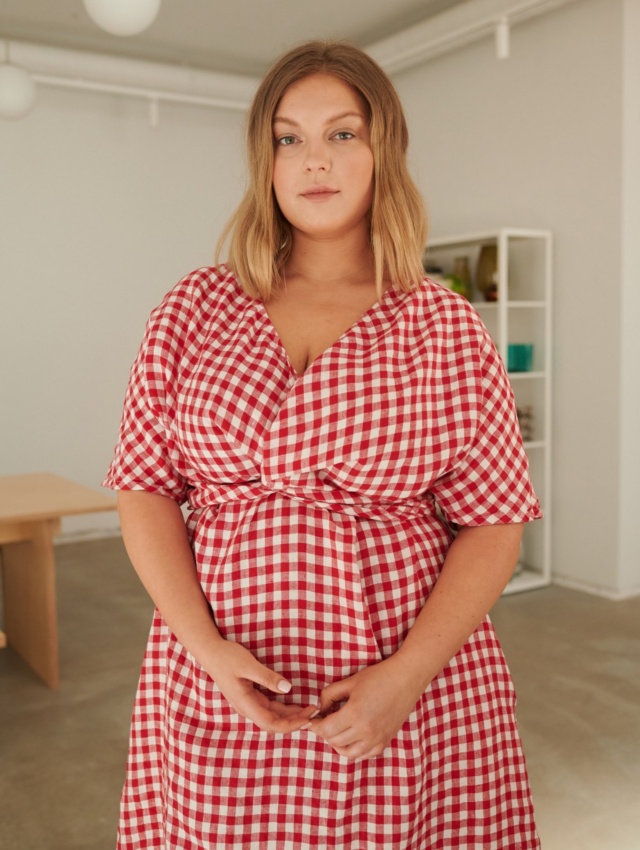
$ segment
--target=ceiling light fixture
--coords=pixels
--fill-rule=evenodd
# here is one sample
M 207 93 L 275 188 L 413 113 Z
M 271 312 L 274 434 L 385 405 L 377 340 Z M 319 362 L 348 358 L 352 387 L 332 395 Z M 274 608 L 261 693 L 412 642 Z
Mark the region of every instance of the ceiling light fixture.
M 89 16 L 100 28 L 116 36 L 131 36 L 143 32 L 153 23 L 159 12 L 161 0 L 84 0 L 84 5 Z
M 0 118 L 9 119 L 19 119 L 27 115 L 33 107 L 36 99 L 36 86 L 32 78 L 26 70 L 11 63 L 10 58 L 10 46 L 8 41 L 5 41 L 5 59 L 0 65 Z

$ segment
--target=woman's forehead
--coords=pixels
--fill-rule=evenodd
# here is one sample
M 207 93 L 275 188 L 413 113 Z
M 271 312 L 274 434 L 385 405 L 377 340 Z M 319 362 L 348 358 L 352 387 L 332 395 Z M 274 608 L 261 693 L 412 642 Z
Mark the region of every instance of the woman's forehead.
M 284 92 L 275 110 L 274 121 L 288 120 L 288 123 L 296 123 L 296 114 L 314 113 L 319 110 L 326 114 L 335 113 L 336 119 L 348 115 L 356 115 L 366 120 L 369 114 L 368 104 L 359 92 L 350 84 L 338 77 L 327 73 L 315 73 L 293 82 Z

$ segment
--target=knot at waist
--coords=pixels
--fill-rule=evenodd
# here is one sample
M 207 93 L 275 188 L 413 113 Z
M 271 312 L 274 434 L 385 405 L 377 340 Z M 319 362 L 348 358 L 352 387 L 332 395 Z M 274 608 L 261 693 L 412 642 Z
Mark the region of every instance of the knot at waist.
M 436 511 L 432 500 L 428 498 L 414 497 L 396 500 L 373 500 L 368 496 L 319 483 L 315 486 L 301 486 L 281 480 L 264 481 L 258 478 L 239 482 L 211 484 L 195 488 L 189 493 L 189 504 L 195 510 L 238 502 L 250 502 L 277 497 L 286 498 L 318 508 L 367 520 L 392 521 L 404 516 L 435 516 Z

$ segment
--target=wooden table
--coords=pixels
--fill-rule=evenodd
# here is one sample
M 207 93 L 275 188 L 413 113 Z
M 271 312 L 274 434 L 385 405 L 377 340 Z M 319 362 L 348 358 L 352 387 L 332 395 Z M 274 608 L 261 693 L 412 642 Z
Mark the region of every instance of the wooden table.
M 2 552 L 5 634 L 0 631 L 0 643 L 8 643 L 51 688 L 57 688 L 59 681 L 58 638 L 54 552 L 53 539 L 60 531 L 62 517 L 67 516 L 114 510 L 116 501 L 104 494 L 49 473 L 0 476 L 0 545 Z

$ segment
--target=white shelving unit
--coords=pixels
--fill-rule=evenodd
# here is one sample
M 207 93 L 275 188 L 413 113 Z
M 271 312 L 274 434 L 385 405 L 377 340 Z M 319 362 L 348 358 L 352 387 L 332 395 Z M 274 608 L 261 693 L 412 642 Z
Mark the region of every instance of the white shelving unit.
M 518 570 L 506 589 L 505 594 L 538 588 L 549 584 L 551 575 L 551 375 L 551 360 L 552 236 L 549 231 L 512 228 L 504 228 L 499 230 L 435 239 L 429 243 L 428 263 L 442 267 L 445 274 L 451 273 L 455 258 L 467 257 L 472 279 L 472 303 L 492 336 L 506 364 L 509 343 L 533 343 L 533 362 L 531 372 L 508 372 L 518 408 L 530 407 L 533 414 L 531 436 L 525 442 L 533 483 L 544 513 L 544 519 L 526 525 Z M 497 301 L 487 302 L 475 285 L 475 271 L 480 251 L 484 245 L 497 245 Z

